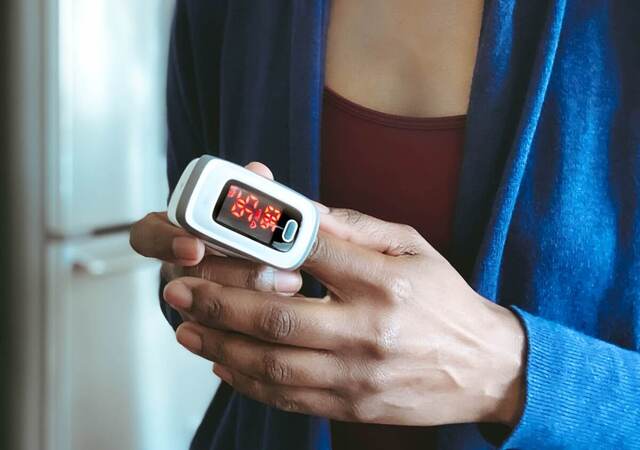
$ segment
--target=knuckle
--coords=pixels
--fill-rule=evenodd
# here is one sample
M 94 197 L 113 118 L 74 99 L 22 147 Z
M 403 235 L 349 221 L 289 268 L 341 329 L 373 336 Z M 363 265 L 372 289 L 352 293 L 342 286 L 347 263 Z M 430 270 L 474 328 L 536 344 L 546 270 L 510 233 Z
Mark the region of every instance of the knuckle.
M 371 233 L 375 234 L 379 233 L 379 224 L 381 222 L 361 212 L 351 209 L 333 209 L 332 214 L 338 217 L 342 222 L 348 226 L 366 233 Z
M 373 330 L 369 334 L 365 341 L 365 351 L 376 360 L 384 360 L 394 353 L 399 333 L 399 328 L 398 321 L 393 318 L 393 312 L 376 321 L 373 326 Z
M 222 321 L 224 317 L 224 305 L 219 297 L 217 289 L 213 289 L 209 286 L 201 286 L 203 287 L 198 287 L 194 290 L 195 304 L 199 305 L 198 309 L 204 315 L 204 319 L 209 323 L 218 323 Z
M 360 400 L 358 400 L 349 402 L 346 408 L 346 417 L 347 421 L 359 423 L 374 423 L 376 418 L 373 408 L 365 402 Z
M 222 304 L 219 299 L 215 298 L 210 298 L 206 303 L 206 318 L 210 321 L 214 323 L 218 323 L 222 321 L 223 313 L 223 308 Z
M 286 339 L 293 335 L 296 331 L 298 327 L 298 320 L 293 310 L 280 305 L 269 305 L 263 311 L 258 321 L 257 327 L 262 336 L 269 340 L 276 342 Z
M 327 243 L 325 239 L 319 234 L 314 243 L 309 255 L 307 259 L 308 263 L 316 262 L 325 259 L 329 251 Z
M 350 209 L 342 209 L 337 212 L 342 216 L 344 222 L 350 225 L 357 225 L 363 221 L 364 215 L 357 211 Z
M 264 354 L 262 363 L 263 365 L 263 375 L 266 381 L 272 384 L 285 384 L 290 378 L 290 374 L 291 372 L 289 366 L 280 359 L 274 352 Z
M 215 361 L 219 363 L 224 363 L 227 361 L 226 354 L 226 347 L 225 343 L 221 340 L 216 340 L 213 346 L 212 351 L 212 355 Z
M 240 377 L 237 379 L 234 378 L 235 384 L 243 393 L 253 398 L 258 399 L 262 398 L 264 394 L 262 387 L 259 381 L 252 378 Z
M 211 361 L 223 364 L 227 361 L 225 343 L 221 340 L 217 339 L 212 343 L 206 339 L 204 339 L 203 344 L 203 353 L 208 356 Z
M 383 295 L 386 300 L 392 304 L 399 304 L 404 303 L 412 299 L 413 286 L 409 278 L 400 273 L 390 273 L 386 278 L 383 284 Z
M 378 367 L 366 369 L 365 375 L 359 383 L 361 390 L 370 394 L 374 394 L 379 393 L 384 391 L 388 384 L 388 376 L 384 370 Z
M 402 255 L 415 255 L 419 253 L 421 244 L 424 240 L 421 234 L 412 226 L 403 224 L 399 224 L 393 233 L 392 244 L 390 247 L 395 254 Z
M 244 285 L 247 289 L 256 290 L 258 284 L 257 282 L 260 275 L 260 270 L 258 265 L 254 264 L 250 264 L 248 269 L 244 270 Z
M 284 393 L 275 393 L 272 397 L 271 402 L 274 407 L 280 410 L 288 412 L 292 412 L 299 411 L 300 406 L 298 402 L 293 398 L 291 396 Z
M 407 236 L 407 237 L 416 238 L 420 236 L 421 236 L 417 230 L 412 226 L 405 224 L 404 224 L 400 226 L 402 227 L 401 232 Z
M 336 210 L 332 210 L 332 214 L 336 215 L 346 224 L 362 232 L 382 237 L 389 223 L 375 218 L 356 210 L 348 209 L 338 209 Z

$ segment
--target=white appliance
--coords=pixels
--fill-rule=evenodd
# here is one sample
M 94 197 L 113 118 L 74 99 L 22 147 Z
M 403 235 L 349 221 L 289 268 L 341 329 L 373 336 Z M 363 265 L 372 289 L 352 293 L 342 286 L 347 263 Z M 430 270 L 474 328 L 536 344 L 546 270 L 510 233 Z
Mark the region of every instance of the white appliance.
M 165 152 L 165 79 L 172 0 L 23 0 L 15 7 L 21 11 L 23 44 L 15 44 L 24 53 L 22 73 L 32 73 L 28 61 L 40 64 L 41 76 L 23 77 L 20 89 L 33 94 L 31 117 L 23 116 L 20 132 L 25 136 L 40 136 L 39 144 L 25 143 L 41 152 L 44 185 L 32 192 L 22 186 L 28 198 L 24 205 L 44 205 L 42 249 L 38 249 L 43 262 L 43 299 L 24 299 L 34 304 L 33 315 L 41 314 L 42 335 L 30 341 L 28 377 L 25 398 L 32 403 L 21 411 L 21 427 L 40 437 L 21 437 L 23 448 L 42 448 L 47 450 L 186 449 L 219 382 L 211 372 L 211 364 L 180 348 L 158 305 L 159 263 L 138 256 L 129 248 L 127 226 L 150 211 L 166 209 Z

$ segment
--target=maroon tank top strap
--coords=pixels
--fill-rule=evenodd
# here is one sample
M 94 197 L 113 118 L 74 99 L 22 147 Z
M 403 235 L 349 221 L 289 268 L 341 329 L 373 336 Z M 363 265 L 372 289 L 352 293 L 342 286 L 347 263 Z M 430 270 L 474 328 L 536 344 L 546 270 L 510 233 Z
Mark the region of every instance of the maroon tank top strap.
M 382 126 L 406 129 L 438 130 L 457 129 L 463 129 L 466 122 L 466 115 L 461 115 L 441 117 L 411 117 L 391 114 L 377 111 L 358 104 L 342 96 L 329 88 L 325 88 L 325 103 L 341 110 L 348 114 L 366 121 L 379 124 Z

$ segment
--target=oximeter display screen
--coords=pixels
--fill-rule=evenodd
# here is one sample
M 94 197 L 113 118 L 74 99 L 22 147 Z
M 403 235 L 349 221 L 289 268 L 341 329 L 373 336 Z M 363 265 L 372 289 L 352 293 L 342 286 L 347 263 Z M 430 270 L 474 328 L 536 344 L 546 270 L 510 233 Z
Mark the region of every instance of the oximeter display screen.
M 301 219 L 299 212 L 289 207 L 285 204 L 270 197 L 237 181 L 229 181 L 223 190 L 214 211 L 214 220 L 220 224 L 252 239 L 281 251 L 287 251 L 292 247 Z

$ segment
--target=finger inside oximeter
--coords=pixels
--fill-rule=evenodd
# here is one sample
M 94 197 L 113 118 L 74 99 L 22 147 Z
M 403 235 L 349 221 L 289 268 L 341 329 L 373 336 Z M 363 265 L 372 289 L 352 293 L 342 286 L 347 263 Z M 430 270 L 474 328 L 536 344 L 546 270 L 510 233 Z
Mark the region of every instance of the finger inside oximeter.
M 319 225 L 319 217 L 313 202 L 286 186 L 261 176 L 228 161 L 205 154 L 189 164 L 178 182 L 169 202 L 168 216 L 172 223 L 203 239 L 207 246 L 231 256 L 253 259 L 281 269 L 292 270 L 300 267 L 308 256 L 316 239 Z

